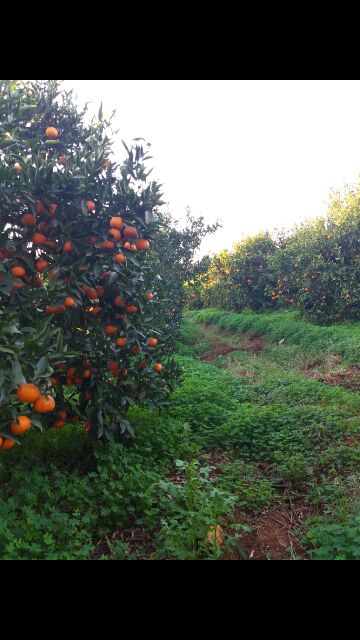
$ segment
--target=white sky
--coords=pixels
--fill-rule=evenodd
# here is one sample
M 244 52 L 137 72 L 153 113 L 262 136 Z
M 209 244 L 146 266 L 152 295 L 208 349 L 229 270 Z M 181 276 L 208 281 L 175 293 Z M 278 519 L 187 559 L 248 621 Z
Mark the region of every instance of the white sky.
M 120 160 L 123 155 L 121 137 L 128 143 L 135 137 L 142 137 L 151 143 L 153 175 L 163 184 L 164 197 L 173 216 L 180 218 L 188 204 L 195 215 L 202 214 L 209 223 L 221 218 L 224 227 L 203 244 L 202 253 L 228 248 L 244 234 L 284 226 L 289 229 L 293 224 L 325 212 L 330 189 L 355 182 L 360 172 L 360 81 L 288 80 L 277 81 L 237 80 L 66 80 L 63 86 L 75 89 L 80 103 L 90 101 L 90 111 L 98 110 L 101 99 L 106 113 L 116 109 L 116 125 L 119 131 L 115 149 Z

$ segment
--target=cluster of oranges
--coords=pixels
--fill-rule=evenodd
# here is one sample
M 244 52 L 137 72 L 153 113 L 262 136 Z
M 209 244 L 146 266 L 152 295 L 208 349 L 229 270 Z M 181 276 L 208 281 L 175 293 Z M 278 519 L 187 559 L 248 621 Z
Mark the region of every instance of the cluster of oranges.
M 123 291 L 121 275 L 127 273 L 128 262 L 137 262 L 130 256 L 134 252 L 149 251 L 150 243 L 128 219 L 126 214 L 104 217 L 101 203 L 86 197 L 69 202 L 60 198 L 55 203 L 38 194 L 26 209 L 21 205 L 16 214 L 15 225 L 23 230 L 22 250 L 4 248 L 0 249 L 0 260 L 6 260 L 12 280 L 12 289 L 7 295 L 20 305 L 25 292 L 16 292 L 26 287 L 40 288 L 37 309 L 41 308 L 46 316 L 67 314 L 63 320 L 54 318 L 54 322 L 70 328 L 72 318 L 83 318 L 72 325 L 88 334 L 92 331 L 106 339 L 105 345 L 114 355 L 108 361 L 108 368 L 112 376 L 126 378 L 129 356 L 141 356 L 135 365 L 144 370 L 151 365 L 154 372 L 160 374 L 164 366 L 159 362 L 151 363 L 152 357 L 148 349 L 153 350 L 158 344 L 158 339 L 152 336 L 142 339 L 140 345 L 133 335 L 137 328 L 128 332 L 128 326 L 135 327 L 143 312 L 142 301 L 151 302 L 155 294 L 150 291 L 132 295 Z M 50 380 L 52 388 L 77 386 L 82 400 L 89 401 L 93 399 L 92 388 L 96 383 L 96 378 L 101 372 L 88 361 L 71 361 L 72 366 L 66 368 L 65 363 L 58 364 Z M 16 395 L 19 403 L 32 405 L 32 410 L 40 414 L 51 414 L 54 418 L 54 426 L 61 429 L 68 417 L 65 409 L 55 410 L 55 399 L 50 395 L 42 395 L 35 384 L 26 383 L 17 388 Z M 31 421 L 27 415 L 19 415 L 16 422 L 9 426 L 10 433 L 18 436 L 30 429 Z M 59 131 L 50 125 L 45 132 L 46 140 L 58 140 Z M 0 438 L 0 449 L 10 449 L 16 442 L 10 438 Z M 71 233 L 74 226 L 71 217 L 73 211 L 80 221 L 81 233 Z M 94 266 L 103 261 L 109 270 L 99 275 Z M 68 164 L 66 156 L 60 155 L 57 163 L 64 166 Z M 86 420 L 84 430 L 89 432 L 93 426 Z M 110 161 L 105 159 L 102 169 L 109 169 Z M 50 304 L 46 304 L 41 292 L 46 292 Z M 21 166 L 18 162 L 14 167 L 17 173 L 21 172 Z M 91 320 L 88 328 L 87 316 L 96 316 Z M 60 396 L 55 391 L 57 405 Z

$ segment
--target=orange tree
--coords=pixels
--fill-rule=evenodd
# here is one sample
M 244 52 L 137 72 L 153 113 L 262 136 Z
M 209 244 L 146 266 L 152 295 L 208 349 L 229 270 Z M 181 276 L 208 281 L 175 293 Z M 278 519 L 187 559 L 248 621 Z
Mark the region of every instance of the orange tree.
M 276 282 L 276 277 L 271 264 L 271 258 L 276 249 L 275 242 L 268 233 L 260 233 L 254 236 L 245 238 L 240 242 L 234 245 L 232 252 L 224 251 L 213 257 L 211 265 L 207 273 L 201 277 L 201 287 L 204 303 L 208 306 L 217 306 L 233 309 L 237 311 L 247 308 L 257 311 L 274 308 L 277 300 L 274 289 Z
M 79 111 L 71 93 L 62 92 L 58 81 L 0 81 L 0 342 L 0 448 L 7 449 L 33 424 L 41 429 L 53 426 L 60 428 L 69 420 L 82 423 L 90 438 L 116 439 L 133 431 L 125 413 L 134 402 L 154 407 L 163 407 L 179 374 L 175 363 L 166 357 L 163 332 L 153 323 L 161 303 L 152 293 L 151 243 L 154 233 L 158 233 L 157 210 L 162 203 L 159 184 L 147 181 L 146 152 L 138 141 L 127 152 L 126 160 L 119 166 L 111 158 L 110 122 L 100 113 L 87 125 L 84 111 Z

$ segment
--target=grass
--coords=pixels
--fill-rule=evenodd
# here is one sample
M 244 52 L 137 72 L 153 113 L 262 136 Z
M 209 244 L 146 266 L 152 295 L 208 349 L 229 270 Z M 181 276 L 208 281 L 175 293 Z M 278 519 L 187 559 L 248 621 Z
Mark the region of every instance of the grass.
M 293 516 L 289 506 L 301 500 L 307 517 L 291 525 L 299 542 L 300 557 L 319 559 L 356 559 L 360 558 L 359 527 L 359 470 L 358 422 L 360 394 L 309 379 L 303 369 L 304 360 L 317 356 L 324 368 L 330 354 L 342 355 L 345 362 L 355 361 L 350 349 L 360 332 L 360 324 L 331 327 L 311 327 L 313 338 L 310 343 L 306 334 L 308 325 L 294 314 L 230 314 L 208 310 L 190 314 L 184 326 L 176 357 L 183 370 L 183 380 L 173 394 L 171 407 L 161 413 L 132 408 L 129 416 L 136 433 L 135 441 L 127 446 L 118 444 L 87 450 L 84 432 L 75 424 L 41 434 L 32 430 L 23 437 L 24 445 L 0 456 L 0 480 L 3 490 L 0 500 L 0 559 L 216 559 L 239 548 L 242 559 L 247 557 L 246 541 L 258 518 L 279 508 Z M 263 351 L 235 350 L 208 363 L 198 359 L 220 341 L 241 347 L 244 331 L 268 335 L 268 342 Z M 206 542 L 207 532 L 216 523 L 224 529 L 224 545 Z M 273 550 L 264 547 L 260 552 L 264 558 L 273 556 Z M 284 548 L 281 557 L 297 557 Z

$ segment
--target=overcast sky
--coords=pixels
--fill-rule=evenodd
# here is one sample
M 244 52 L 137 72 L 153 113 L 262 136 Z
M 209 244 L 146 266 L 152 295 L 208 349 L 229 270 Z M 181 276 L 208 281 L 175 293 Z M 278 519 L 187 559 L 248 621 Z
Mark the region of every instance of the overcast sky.
M 175 217 L 182 217 L 188 205 L 194 214 L 201 214 L 210 222 L 221 219 L 224 227 L 214 237 L 204 243 L 203 252 L 228 248 L 244 234 L 284 226 L 288 228 L 306 218 L 324 214 L 330 189 L 355 182 L 360 172 L 360 81 L 286 80 L 282 81 L 168 80 L 67 80 L 64 85 L 75 89 L 80 103 L 90 100 L 89 110 L 96 111 L 102 99 L 106 113 L 116 109 L 116 125 L 120 129 L 116 149 L 122 156 L 121 137 L 127 142 L 138 136 L 151 143 L 153 174 L 163 185 L 165 199 Z

